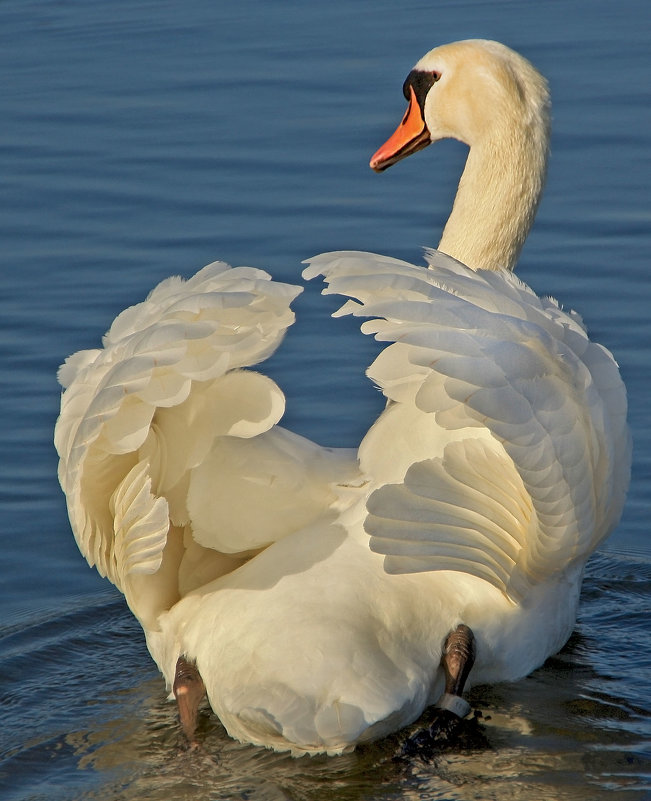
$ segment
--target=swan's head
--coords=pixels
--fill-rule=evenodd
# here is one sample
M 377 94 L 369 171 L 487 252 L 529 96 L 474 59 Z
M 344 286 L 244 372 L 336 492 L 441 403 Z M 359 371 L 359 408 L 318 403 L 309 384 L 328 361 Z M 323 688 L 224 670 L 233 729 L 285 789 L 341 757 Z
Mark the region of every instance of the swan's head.
M 486 40 L 467 40 L 438 47 L 426 54 L 414 67 L 405 80 L 403 91 L 409 105 L 402 121 L 395 132 L 373 156 L 369 164 L 377 173 L 384 170 L 401 159 L 442 138 L 455 138 L 471 146 L 496 137 L 504 138 L 511 131 L 527 131 L 526 135 L 549 137 L 549 96 L 546 81 L 526 59 L 500 43 Z

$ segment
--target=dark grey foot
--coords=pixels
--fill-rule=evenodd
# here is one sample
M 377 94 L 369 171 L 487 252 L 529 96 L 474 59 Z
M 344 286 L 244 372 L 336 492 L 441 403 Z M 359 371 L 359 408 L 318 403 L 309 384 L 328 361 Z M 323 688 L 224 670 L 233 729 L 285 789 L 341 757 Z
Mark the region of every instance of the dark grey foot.
M 445 642 L 441 662 L 445 677 L 445 691 L 430 712 L 430 723 L 409 737 L 402 747 L 402 756 L 411 756 L 430 757 L 437 751 L 454 744 L 464 735 L 465 739 L 473 739 L 480 734 L 476 721 L 464 721 L 472 707 L 462 697 L 463 689 L 475 659 L 475 640 L 471 628 L 462 623 L 448 635 Z M 472 731 L 464 732 L 470 722 Z
M 197 745 L 195 735 L 199 705 L 205 694 L 205 686 L 196 666 L 182 657 L 178 658 L 176 666 L 173 690 L 177 703 L 180 721 L 185 735 L 193 748 Z
M 445 689 L 443 694 L 436 704 L 437 708 L 448 710 L 460 718 L 465 717 L 470 711 L 470 705 L 462 697 L 463 689 L 475 659 L 475 639 L 471 629 L 466 624 L 461 624 L 446 637 L 441 663 L 445 676 Z

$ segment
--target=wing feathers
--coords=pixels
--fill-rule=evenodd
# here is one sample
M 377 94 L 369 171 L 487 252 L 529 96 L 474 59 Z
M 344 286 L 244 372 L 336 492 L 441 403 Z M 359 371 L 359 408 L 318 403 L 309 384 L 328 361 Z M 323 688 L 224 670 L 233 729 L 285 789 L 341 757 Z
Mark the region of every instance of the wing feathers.
M 480 439 L 467 439 L 447 445 L 443 458 L 416 463 L 409 468 L 402 485 L 385 485 L 374 492 L 369 499 L 365 528 L 371 536 L 371 550 L 391 556 L 392 571 L 398 572 L 402 557 L 410 557 L 405 564 L 405 572 L 414 572 L 420 558 L 424 559 L 420 569 L 432 569 L 432 558 L 438 556 L 445 560 L 441 564 L 448 565 L 453 558 L 458 566 L 467 562 L 464 570 L 474 575 L 491 576 L 491 583 L 506 592 L 527 537 L 532 514 L 531 502 L 508 457 L 502 452 Z M 443 565 L 439 569 L 451 569 Z
M 367 371 L 389 399 L 435 418 L 444 444 L 456 430 L 460 441 L 447 443 L 442 457 L 425 461 L 418 455 L 400 483 L 378 487 L 369 500 L 367 525 L 373 549 L 387 555 L 386 568 L 395 571 L 458 569 L 486 578 L 516 600 L 532 585 L 579 557 L 585 558 L 609 532 L 621 513 L 630 467 L 630 441 L 625 421 L 627 397 L 614 359 L 603 347 L 590 343 L 579 315 L 564 312 L 553 299 L 539 298 L 510 272 L 472 271 L 437 251 L 427 251 L 429 270 L 373 254 L 338 252 L 311 259 L 304 276 L 325 275 L 327 291 L 351 296 L 340 312 L 368 318 L 361 331 L 389 344 Z M 390 453 L 394 442 L 380 440 L 394 431 L 380 419 L 365 440 L 373 474 L 372 456 Z M 451 553 L 455 536 L 460 553 Z M 474 440 L 472 431 L 485 434 Z
M 284 396 L 272 380 L 240 370 L 269 356 L 277 347 L 294 317 L 289 305 L 302 289 L 272 281 L 264 271 L 213 263 L 187 281 L 175 277 L 158 284 L 145 301 L 120 313 L 105 336 L 102 349 L 83 351 L 69 358 L 58 374 L 66 386 L 54 438 L 60 458 L 59 477 L 67 499 L 72 528 L 84 556 L 121 588 L 129 576 L 153 574 L 160 570 L 170 520 L 181 527 L 189 520 L 186 502 L 190 470 L 205 457 L 215 436 L 251 437 L 274 426 L 284 411 Z M 145 603 L 146 592 L 139 592 L 137 603 Z M 147 615 L 155 615 L 155 609 L 147 607 Z
M 110 500 L 110 507 L 114 521 L 115 547 L 115 559 L 121 582 L 131 573 L 155 573 L 160 567 L 169 525 L 167 503 L 163 498 L 155 498 L 151 491 L 151 480 L 148 474 L 148 463 L 140 462 L 132 468 L 117 488 Z

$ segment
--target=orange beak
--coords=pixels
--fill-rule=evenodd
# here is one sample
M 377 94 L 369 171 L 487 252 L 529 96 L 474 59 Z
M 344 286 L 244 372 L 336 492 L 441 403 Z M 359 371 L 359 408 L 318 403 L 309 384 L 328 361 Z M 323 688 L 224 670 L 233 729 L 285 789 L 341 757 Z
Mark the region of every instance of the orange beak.
M 409 85 L 410 98 L 407 110 L 400 124 L 394 133 L 376 152 L 370 160 L 370 167 L 377 172 L 381 172 L 403 158 L 425 147 L 431 143 L 430 133 L 424 120 L 413 86 Z

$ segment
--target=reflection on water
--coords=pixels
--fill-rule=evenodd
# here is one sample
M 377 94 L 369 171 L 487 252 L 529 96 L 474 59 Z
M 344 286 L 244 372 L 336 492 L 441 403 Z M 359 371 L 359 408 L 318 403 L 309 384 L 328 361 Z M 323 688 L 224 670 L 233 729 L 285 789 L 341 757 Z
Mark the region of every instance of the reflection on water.
M 42 769 L 45 798 L 122 799 L 128 801 L 183 799 L 337 800 L 360 799 L 581 799 L 644 798 L 651 789 L 648 748 L 651 718 L 640 697 L 630 697 L 648 675 L 651 640 L 644 602 L 651 578 L 651 568 L 619 554 L 600 554 L 589 564 L 578 631 L 562 652 L 525 680 L 511 684 L 474 688 L 468 697 L 481 714 L 478 733 L 429 758 L 396 759 L 404 733 L 337 758 L 311 757 L 296 759 L 232 741 L 207 707 L 200 722 L 201 749 L 185 750 L 174 711 L 145 649 L 141 633 L 120 599 L 107 592 L 97 602 L 30 625 L 26 621 L 3 634 L 1 671 L 12 687 L 11 708 L 3 704 L 3 776 L 15 778 L 7 799 L 21 798 L 20 777 L 28 777 L 32 792 L 36 784 L 34 770 Z M 48 709 L 57 709 L 56 719 L 47 721 Z M 8 732 L 7 715 L 18 723 Z M 11 741 L 28 743 L 12 750 Z

